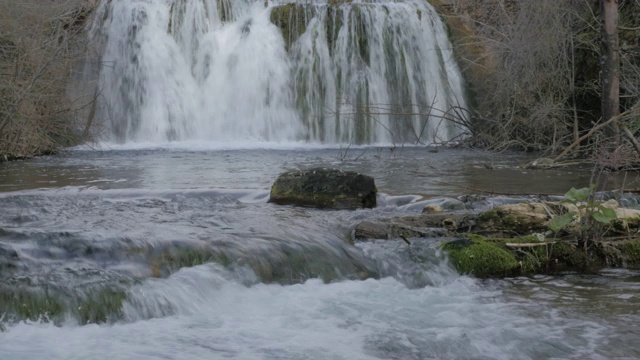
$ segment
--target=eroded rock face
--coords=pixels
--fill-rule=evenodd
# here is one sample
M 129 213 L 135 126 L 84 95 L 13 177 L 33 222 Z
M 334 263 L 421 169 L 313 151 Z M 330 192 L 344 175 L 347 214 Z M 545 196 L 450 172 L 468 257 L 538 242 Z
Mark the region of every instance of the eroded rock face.
M 377 189 L 373 178 L 356 172 L 345 172 L 336 169 L 314 168 L 315 169 L 291 171 L 281 174 L 272 186 L 269 202 L 284 205 L 291 205 L 331 209 L 351 209 L 372 208 L 376 206 Z

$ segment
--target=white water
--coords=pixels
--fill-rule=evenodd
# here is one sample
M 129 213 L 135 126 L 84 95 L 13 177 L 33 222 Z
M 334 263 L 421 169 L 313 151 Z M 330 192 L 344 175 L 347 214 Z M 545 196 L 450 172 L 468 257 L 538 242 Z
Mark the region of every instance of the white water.
M 420 194 L 456 195 L 460 188 L 492 186 L 503 189 L 535 191 L 535 183 L 560 192 L 578 181 L 588 183 L 589 175 L 553 173 L 517 175 L 504 169 L 523 162 L 522 155 L 501 154 L 492 173 L 483 168 L 492 155 L 450 149 L 434 154 L 417 148 L 365 149 L 347 154 L 348 161 L 336 159 L 337 150 L 227 150 L 203 151 L 174 149 L 101 151 L 73 151 L 68 156 L 42 157 L 31 161 L 0 164 L 0 329 L 0 359 L 428 359 L 582 359 L 639 358 L 640 314 L 640 272 L 611 270 L 595 275 L 542 276 L 488 281 L 457 275 L 438 246 L 440 240 L 412 238 L 411 248 L 398 239 L 359 242 L 353 245 L 343 241 L 358 222 L 379 218 L 419 214 L 425 204 L 439 199 L 425 200 Z M 381 194 L 377 209 L 336 212 L 267 204 L 269 187 L 277 175 L 287 168 L 327 166 L 373 174 Z M 54 324 L 19 320 L 10 308 L 20 293 L 46 291 L 66 308 Z M 105 306 L 80 301 L 114 287 L 126 293 L 121 315 L 117 308 L 106 323 L 83 325 L 75 309 L 100 310 Z M 170 264 L 155 275 L 152 270 L 158 255 L 198 249 L 225 252 L 228 262 L 217 260 L 188 268 Z M 499 196 L 470 202 L 479 211 L 514 199 Z M 326 285 L 316 278 L 334 279 Z M 357 280 L 370 273 L 373 278 Z
M 170 141 L 262 142 L 381 143 L 429 143 L 451 139 L 461 133 L 461 127 L 441 117 L 459 117 L 454 108 L 465 107 L 461 77 L 451 51 L 444 26 L 431 6 L 426 1 L 410 0 L 399 2 L 377 0 L 329 7 L 322 1 L 304 1 L 304 19 L 296 20 L 297 9 L 289 8 L 289 38 L 285 40 L 280 29 L 270 21 L 271 13 L 281 2 L 257 0 L 131 0 L 127 1 L 104 1 L 97 14 L 93 34 L 104 43 L 103 65 L 98 85 L 107 105 L 98 116 L 109 125 L 111 141 L 156 143 Z M 298 28 L 305 30 L 302 34 L 295 33 Z
M 60 328 L 44 324 L 18 324 L 0 337 L 0 357 L 10 359 L 260 359 L 445 359 L 452 358 L 496 359 L 565 358 L 604 358 L 593 353 L 607 334 L 607 327 L 592 321 L 542 315 L 540 320 L 524 316 L 522 306 L 503 302 L 501 291 L 481 287 L 470 278 L 450 276 L 441 286 L 411 289 L 391 278 L 361 281 L 349 281 L 325 285 L 320 280 L 310 280 L 303 284 L 285 286 L 260 284 L 248 287 L 233 281 L 216 266 L 208 265 L 182 270 L 166 280 L 150 280 L 132 291 L 134 299 L 127 302 L 125 309 L 130 321 L 110 326 L 89 325 L 81 327 L 69 323 Z M 138 318 L 142 312 L 152 316 L 171 311 L 169 316 L 144 320 Z

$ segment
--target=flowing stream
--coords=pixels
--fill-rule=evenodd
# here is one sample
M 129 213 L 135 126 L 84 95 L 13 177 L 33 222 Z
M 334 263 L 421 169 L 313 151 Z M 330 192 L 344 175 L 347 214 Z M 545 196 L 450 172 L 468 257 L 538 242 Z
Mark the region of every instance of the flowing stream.
M 591 176 L 588 169 L 529 171 L 517 166 L 531 160 L 527 154 L 499 154 L 415 146 L 457 139 L 465 133 L 465 91 L 440 17 L 425 0 L 322 1 L 222 0 L 103 0 L 89 34 L 102 51 L 101 68 L 85 71 L 96 79 L 102 104 L 96 115 L 108 142 L 94 148 L 74 148 L 58 156 L 0 164 L 0 359 L 445 359 L 640 358 L 640 272 L 613 269 L 592 275 L 481 280 L 457 274 L 438 245 L 445 239 L 412 239 L 411 247 L 398 240 L 352 242 L 355 224 L 380 217 L 419 214 L 425 205 L 440 198 L 482 193 L 514 194 L 467 197 L 467 204 L 479 210 L 514 200 L 515 196 L 562 194 L 572 186 L 588 186 Z M 379 189 L 378 208 L 352 211 L 326 211 L 268 204 L 269 188 L 281 171 L 325 165 L 372 175 Z M 638 180 L 629 178 L 613 179 L 612 188 Z
M 493 154 L 449 149 L 434 154 L 422 148 L 327 148 L 215 149 L 175 144 L 164 148 L 130 149 L 74 150 L 65 155 L 0 165 L 0 301 L 8 310 L 1 316 L 0 357 L 4 359 L 185 359 L 401 359 L 458 358 L 491 359 L 591 358 L 639 358 L 640 273 L 614 269 L 595 275 L 572 275 L 483 281 L 456 274 L 438 248 L 441 239 L 414 239 L 411 249 L 398 240 L 349 243 L 352 227 L 360 221 L 385 216 L 416 214 L 433 198 L 481 191 L 534 192 L 538 189 L 561 194 L 568 186 L 588 184 L 590 173 L 577 170 L 533 172 L 514 167 L 530 159 L 521 154 Z M 328 211 L 267 204 L 269 185 L 282 170 L 320 165 L 364 172 L 376 177 L 380 193 L 378 208 L 354 211 Z M 511 197 L 495 196 L 476 203 L 481 208 L 508 201 Z

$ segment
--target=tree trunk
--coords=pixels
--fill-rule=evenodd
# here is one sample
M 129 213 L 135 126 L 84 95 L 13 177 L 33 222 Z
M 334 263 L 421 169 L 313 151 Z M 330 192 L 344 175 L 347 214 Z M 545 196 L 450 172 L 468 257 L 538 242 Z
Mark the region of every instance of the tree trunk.
M 602 27 L 601 82 L 602 92 L 601 96 L 602 106 L 602 121 L 606 121 L 618 115 L 620 111 L 619 94 L 620 81 L 619 77 L 620 71 L 619 45 L 618 34 L 618 0 L 600 0 L 600 6 L 602 21 Z M 615 148 L 620 141 L 620 131 L 616 122 L 614 122 L 605 128 L 605 134 Z

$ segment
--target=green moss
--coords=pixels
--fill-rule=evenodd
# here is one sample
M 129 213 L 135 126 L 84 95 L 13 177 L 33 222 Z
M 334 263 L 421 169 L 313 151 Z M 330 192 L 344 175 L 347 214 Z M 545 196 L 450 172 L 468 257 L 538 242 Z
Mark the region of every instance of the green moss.
M 263 283 L 277 283 L 285 285 L 300 283 L 310 279 L 318 278 L 328 283 L 338 279 L 364 279 L 378 276 L 375 272 L 356 260 L 352 261 L 346 261 L 341 257 L 336 257 L 334 253 L 321 248 L 311 247 L 294 247 L 284 246 L 282 248 L 269 254 L 259 255 L 243 258 L 242 264 L 250 267 Z
M 152 276 L 157 277 L 165 277 L 185 267 L 192 267 L 212 262 L 216 262 L 226 267 L 230 265 L 231 261 L 226 253 L 215 251 L 209 248 L 192 248 L 186 249 L 182 248 L 166 249 L 160 253 L 151 257 L 150 262 Z
M 595 250 L 587 254 L 577 248 L 569 242 L 552 239 L 546 239 L 547 245 L 528 247 L 505 246 L 507 244 L 527 244 L 540 242 L 535 235 L 510 238 L 492 238 L 474 234 L 468 234 L 465 239 L 455 241 L 443 245 L 443 250 L 448 251 L 451 258 L 459 272 L 480 277 L 497 277 L 561 272 L 570 271 L 591 273 L 596 271 L 604 265 L 600 252 Z M 637 245 L 638 263 L 640 266 L 640 241 Z M 630 254 L 634 251 L 630 249 Z
M 20 290 L 16 291 L 8 288 L 0 289 L 0 310 L 0 317 L 6 314 L 8 321 L 20 321 L 24 320 L 37 321 L 55 321 L 61 319 L 64 312 L 64 308 L 61 302 L 46 292 L 24 291 Z
M 640 240 L 634 240 L 621 245 L 620 248 L 621 256 L 623 260 L 623 266 L 627 268 L 631 268 L 636 269 L 640 268 Z
M 24 289 L 2 288 L 0 294 L 0 317 L 5 316 L 3 322 L 36 321 L 52 322 L 58 324 L 62 322 L 66 314 L 73 315 L 80 324 L 114 322 L 123 316 L 122 309 L 123 303 L 126 298 L 126 294 L 123 290 L 115 289 L 101 289 L 85 295 L 79 294 L 66 294 L 58 291 L 52 292 L 35 289 Z
M 510 276 L 518 273 L 520 265 L 513 254 L 505 249 L 495 242 L 482 240 L 477 235 L 470 238 L 455 241 L 444 244 L 443 250 L 447 251 L 454 265 L 458 271 L 464 274 L 470 274 L 480 278 L 489 277 L 501 277 Z
M 313 17 L 313 7 L 307 6 L 300 4 L 292 3 L 274 7 L 271 12 L 270 17 L 271 22 L 280 29 L 285 43 L 286 49 L 289 50 L 292 44 L 306 31 L 307 25 L 307 18 Z
M 123 317 L 123 303 L 126 298 L 126 294 L 124 291 L 111 289 L 104 289 L 92 294 L 91 294 L 81 301 L 77 307 L 77 316 L 78 320 L 81 324 L 98 323 L 106 323 L 116 321 Z
M 623 245 L 621 249 L 625 255 L 629 260 L 640 262 L 640 240 L 636 240 L 627 243 Z
M 516 217 L 510 214 L 506 213 L 502 213 L 496 210 L 489 210 L 478 215 L 478 220 L 486 224 L 492 224 L 491 228 L 492 227 L 501 228 L 513 228 L 517 227 L 521 224 Z
M 324 208 L 344 209 L 372 208 L 376 206 L 376 195 L 377 191 L 374 180 L 370 177 L 353 172 L 343 172 L 336 169 L 317 168 L 300 171 L 292 171 L 281 174 L 272 185 L 269 202 L 284 205 L 291 205 Z

